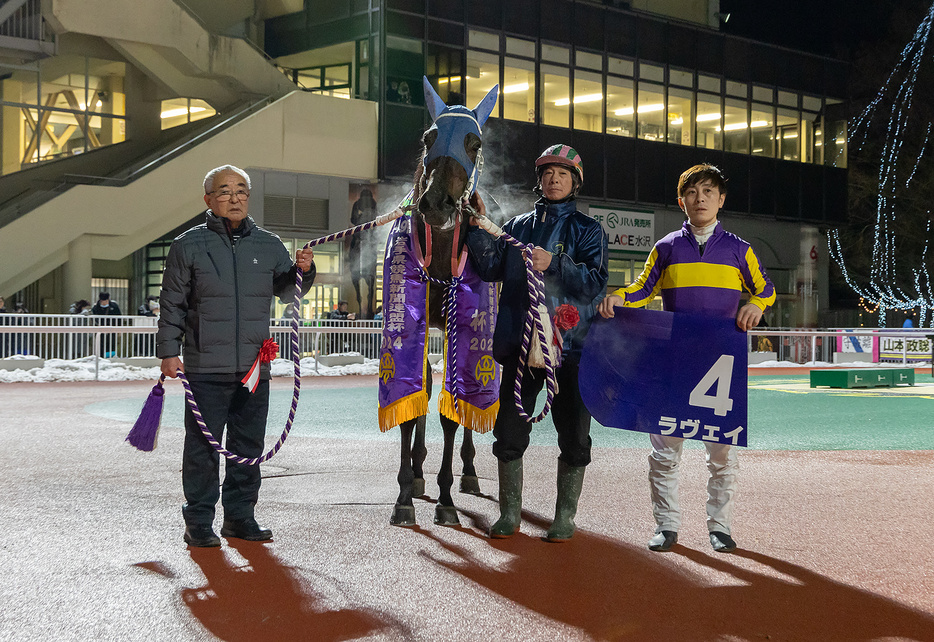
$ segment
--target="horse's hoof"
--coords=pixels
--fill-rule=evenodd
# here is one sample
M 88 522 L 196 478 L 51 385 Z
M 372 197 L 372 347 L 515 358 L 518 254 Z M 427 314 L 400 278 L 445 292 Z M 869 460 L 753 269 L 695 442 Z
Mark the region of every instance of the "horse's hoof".
M 415 526 L 416 524 L 414 506 L 404 506 L 396 505 L 393 512 L 390 522 L 391 525 L 400 526 Z
M 452 506 L 444 506 L 436 505 L 435 512 L 434 523 L 438 525 L 447 526 L 460 526 L 460 524 L 456 508 Z
M 412 484 L 412 497 L 422 497 L 425 493 L 425 482 L 424 478 L 414 478 Z
M 481 491 L 478 478 L 477 476 L 471 476 L 465 475 L 460 477 L 460 483 L 459 492 L 464 494 L 481 495 Z

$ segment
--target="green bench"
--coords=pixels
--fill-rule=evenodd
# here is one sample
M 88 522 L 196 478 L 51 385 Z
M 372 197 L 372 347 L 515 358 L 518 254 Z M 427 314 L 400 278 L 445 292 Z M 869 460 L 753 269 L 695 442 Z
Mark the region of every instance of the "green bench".
M 850 388 L 889 387 L 901 385 L 915 385 L 915 371 L 911 368 L 874 369 L 867 368 L 863 369 L 810 370 L 810 387 L 826 386 L 834 388 Z

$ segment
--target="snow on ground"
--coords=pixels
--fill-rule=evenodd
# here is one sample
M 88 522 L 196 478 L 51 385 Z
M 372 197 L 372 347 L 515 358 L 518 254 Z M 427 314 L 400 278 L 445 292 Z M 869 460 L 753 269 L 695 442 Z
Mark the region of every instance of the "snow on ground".
M 0 383 L 31 382 L 41 383 L 58 382 L 92 381 L 97 380 L 106 381 L 157 380 L 161 374 L 159 367 L 143 367 L 128 365 L 119 362 L 101 358 L 96 365 L 94 356 L 73 360 L 49 359 L 41 367 L 23 368 L 8 370 L 0 368 Z M 379 359 L 364 359 L 364 363 L 356 363 L 339 366 L 316 365 L 314 358 L 303 358 L 300 362 L 300 371 L 302 377 L 313 376 L 376 375 L 379 371 Z M 293 377 L 294 366 L 291 361 L 283 359 L 275 359 L 271 364 L 272 377 Z M 37 357 L 17 355 L 6 359 L 0 359 L 0 363 L 8 367 L 17 360 L 33 360 Z M 442 372 L 441 362 L 432 367 L 434 372 Z M 358 353 L 350 353 L 341 356 L 355 356 L 360 357 Z

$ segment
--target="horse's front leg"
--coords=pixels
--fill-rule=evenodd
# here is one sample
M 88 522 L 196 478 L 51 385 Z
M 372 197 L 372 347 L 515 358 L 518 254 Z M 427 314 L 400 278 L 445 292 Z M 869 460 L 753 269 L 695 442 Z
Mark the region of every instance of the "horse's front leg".
M 391 525 L 404 526 L 412 526 L 416 525 L 415 516 L 415 511 L 412 499 L 413 495 L 413 482 L 414 476 L 412 462 L 412 436 L 417 421 L 414 419 L 400 424 L 401 438 L 401 449 L 400 468 L 397 478 L 400 490 L 390 522 Z
M 478 478 L 474 464 L 474 460 L 476 452 L 473 441 L 473 431 L 465 427 L 460 453 L 463 465 L 463 470 L 460 482 L 460 492 L 465 494 L 482 495 Z
M 442 460 L 437 479 L 439 487 L 439 498 L 436 506 L 434 522 L 439 525 L 452 526 L 459 526 L 460 524 L 451 494 L 451 488 L 453 484 L 453 458 L 454 442 L 458 427 L 457 422 L 441 415 L 441 421 L 444 437 L 444 443 Z

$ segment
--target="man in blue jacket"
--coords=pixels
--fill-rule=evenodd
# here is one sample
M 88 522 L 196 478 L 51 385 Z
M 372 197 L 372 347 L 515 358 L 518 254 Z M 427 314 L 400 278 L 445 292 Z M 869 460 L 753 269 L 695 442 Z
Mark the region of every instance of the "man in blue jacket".
M 156 353 L 162 360 L 161 372 L 171 378 L 184 371 L 207 428 L 219 442 L 226 426 L 226 449 L 250 459 L 262 455 L 269 398 L 269 364 L 261 363 L 260 379 L 253 393 L 241 381 L 257 359 L 262 344 L 269 336 L 271 297 L 294 294 L 297 266 L 303 270 L 302 292 L 307 293 L 315 277 L 312 249 L 298 250 L 295 265 L 279 237 L 256 225 L 248 215 L 250 180 L 246 172 L 228 164 L 211 170 L 204 179 L 206 221 L 177 237 L 170 248 L 163 276 Z M 191 546 L 208 547 L 221 545 L 212 527 L 219 493 L 219 455 L 203 435 L 190 407 L 186 407 L 182 478 L 186 504 L 182 507 L 186 527 L 183 539 Z M 227 461 L 221 501 L 224 509 L 223 536 L 258 541 L 271 539 L 272 531 L 259 526 L 253 514 L 261 482 L 260 467 Z
M 578 372 L 582 346 L 596 310 L 595 301 L 604 295 L 608 277 L 607 236 L 598 222 L 577 210 L 575 198 L 583 182 L 583 164 L 575 149 L 561 144 L 547 148 L 535 163 L 538 182 L 535 190 L 541 197 L 533 211 L 510 219 L 502 229 L 519 241 L 532 245 L 532 267 L 543 274 L 546 303 L 551 316 L 562 303 L 576 307 L 580 317 L 577 326 L 563 333 L 564 359 L 557 371 L 558 391 L 553 400 L 552 417 L 557 431 L 559 450 L 556 513 L 546 539 L 557 543 L 571 538 L 586 465 L 591 462 L 590 415 L 581 399 L 578 387 Z M 522 457 L 529 444 L 532 425 L 520 416 L 513 400 L 524 327 L 530 305 L 525 262 L 520 250 L 501 239 L 495 239 L 477 227 L 471 227 L 466 240 L 479 276 L 486 281 L 502 281 L 498 318 L 494 333 L 493 356 L 502 366 L 500 408 L 494 428 L 493 454 L 498 458 L 500 518 L 490 529 L 491 538 L 508 538 L 518 530 L 521 519 Z M 521 396 L 526 415 L 533 415 L 536 399 L 545 382 L 543 369 L 525 367 Z M 473 202 L 480 213 L 486 215 L 482 200 L 476 195 Z

